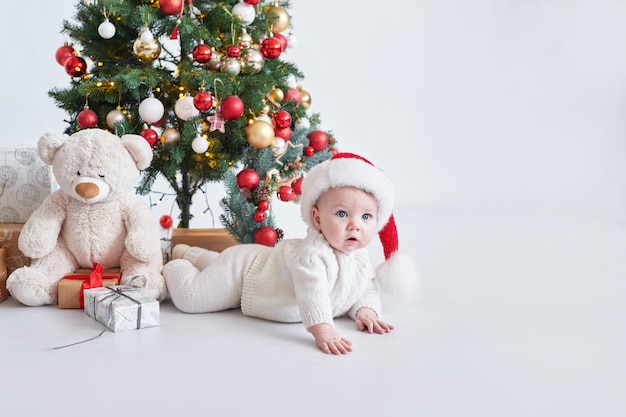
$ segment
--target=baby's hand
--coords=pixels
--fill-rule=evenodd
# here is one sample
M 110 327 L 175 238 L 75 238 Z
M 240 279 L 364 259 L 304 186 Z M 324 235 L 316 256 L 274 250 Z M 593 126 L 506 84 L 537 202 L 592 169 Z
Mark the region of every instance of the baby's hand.
M 340 335 L 333 327 L 328 324 L 324 323 L 312 326 L 308 329 L 314 337 L 317 345 L 321 350 L 328 354 L 345 354 L 352 351 L 351 342 Z
M 391 332 L 395 327 L 378 319 L 376 312 L 369 308 L 362 308 L 357 311 L 356 320 L 357 328 L 361 331 L 366 330 L 370 333 L 374 333 L 382 334 Z

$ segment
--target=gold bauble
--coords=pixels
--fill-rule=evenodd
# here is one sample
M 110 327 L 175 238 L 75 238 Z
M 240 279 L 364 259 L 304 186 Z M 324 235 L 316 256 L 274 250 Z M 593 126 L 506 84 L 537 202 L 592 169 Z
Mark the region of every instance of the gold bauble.
M 246 130 L 246 134 L 247 142 L 253 147 L 259 149 L 263 149 L 271 146 L 274 140 L 274 130 L 273 126 L 265 121 L 261 120 L 256 120 L 247 126 Z
M 284 93 L 281 89 L 277 88 L 273 88 L 268 94 L 269 98 L 279 103 L 283 101 L 284 97 Z
M 242 64 L 242 71 L 246 74 L 254 74 L 259 73 L 262 69 L 264 65 L 265 60 L 261 52 L 253 48 L 249 48 L 244 51 L 241 58 Z
M 290 17 L 286 9 L 280 6 L 277 5 L 273 6 L 269 6 L 266 10 L 270 22 L 278 16 L 278 20 L 274 21 L 271 31 L 274 33 L 282 32 L 287 29 L 290 25 Z
M 301 105 L 305 108 L 303 109 L 307 109 L 310 107 L 311 103 L 311 97 L 309 93 L 305 90 L 300 87 L 298 87 L 299 92 L 300 90 L 301 96 Z
M 139 61 L 143 63 L 151 63 L 160 56 L 161 50 L 161 46 L 157 40 L 155 39 L 149 42 L 144 42 L 140 37 L 135 40 L 133 47 L 133 52 L 136 56 Z
M 181 136 L 179 132 L 176 129 L 172 128 L 165 128 L 160 138 L 161 143 L 165 145 L 165 144 L 170 145 L 174 145 L 180 142 Z

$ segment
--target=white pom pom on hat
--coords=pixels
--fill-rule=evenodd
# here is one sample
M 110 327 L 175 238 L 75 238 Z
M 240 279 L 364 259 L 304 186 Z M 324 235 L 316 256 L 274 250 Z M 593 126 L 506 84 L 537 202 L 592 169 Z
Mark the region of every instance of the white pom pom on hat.
M 312 209 L 321 195 L 329 189 L 347 186 L 354 187 L 365 191 L 375 197 L 378 207 L 377 229 L 386 261 L 377 269 L 377 276 L 382 289 L 394 293 L 400 293 L 412 296 L 416 293 L 418 285 L 417 273 L 411 258 L 404 254 L 398 253 L 398 235 L 394 217 L 392 212 L 395 201 L 395 188 L 393 182 L 385 173 L 363 157 L 352 153 L 337 153 L 330 159 L 322 162 L 312 167 L 305 176 L 302 184 L 300 201 L 302 218 L 307 225 L 313 226 Z

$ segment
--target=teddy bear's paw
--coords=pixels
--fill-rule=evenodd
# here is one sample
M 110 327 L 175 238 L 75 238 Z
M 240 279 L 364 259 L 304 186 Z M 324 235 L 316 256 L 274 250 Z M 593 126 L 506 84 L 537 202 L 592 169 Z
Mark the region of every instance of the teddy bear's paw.
M 13 297 L 21 303 L 28 306 L 42 306 L 56 303 L 56 287 L 47 286 L 42 283 L 47 280 L 38 280 L 36 276 L 37 272 L 31 270 L 29 275 L 25 268 L 20 268 L 12 273 L 7 280 L 7 288 Z
M 122 278 L 121 283 L 123 285 L 128 285 L 139 288 L 142 294 L 148 297 L 161 301 L 166 297 L 167 293 L 164 279 L 162 275 L 151 271 L 147 272 Z

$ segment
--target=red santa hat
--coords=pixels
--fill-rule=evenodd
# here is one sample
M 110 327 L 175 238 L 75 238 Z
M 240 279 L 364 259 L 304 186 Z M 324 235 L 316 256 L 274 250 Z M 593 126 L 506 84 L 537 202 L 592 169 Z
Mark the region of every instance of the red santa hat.
M 383 249 L 385 261 L 377 270 L 377 277 L 382 289 L 393 293 L 414 294 L 417 289 L 417 273 L 412 259 L 406 255 L 398 252 L 398 233 L 394 217 L 392 212 L 395 200 L 395 188 L 391 178 L 364 157 L 351 153 L 337 153 L 330 159 L 317 164 L 308 171 L 302 183 L 300 202 L 302 218 L 307 225 L 313 226 L 312 209 L 322 194 L 329 189 L 347 186 L 355 187 L 369 193 L 375 198 L 378 207 L 377 222 L 377 230 Z

